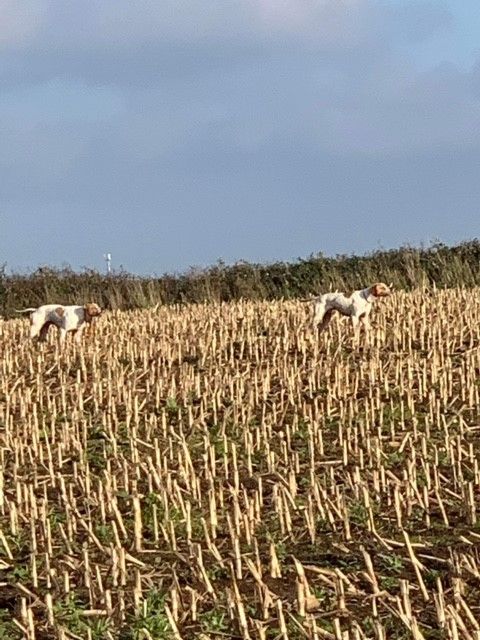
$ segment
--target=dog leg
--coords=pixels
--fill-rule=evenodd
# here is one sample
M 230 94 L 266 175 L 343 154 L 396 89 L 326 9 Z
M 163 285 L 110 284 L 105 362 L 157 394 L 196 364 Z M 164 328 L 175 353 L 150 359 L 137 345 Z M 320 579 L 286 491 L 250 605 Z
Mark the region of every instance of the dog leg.
M 83 331 L 86 325 L 84 324 L 83 324 L 76 330 L 75 341 L 77 345 L 80 345 Z
M 324 302 L 322 301 L 318 301 L 315 303 L 314 310 L 314 315 L 313 324 L 314 328 L 315 328 L 323 322 L 324 317 L 326 313 L 326 306 Z
M 42 330 L 43 326 L 34 324 L 32 324 L 30 328 L 30 337 L 32 340 L 36 338 L 40 332 Z
M 329 309 L 324 313 L 323 318 L 319 326 L 319 331 L 321 332 L 325 330 L 330 322 L 331 319 L 333 315 L 334 311 L 333 309 Z
M 357 345 L 359 341 L 360 331 L 360 319 L 356 316 L 351 316 L 351 320 L 353 328 L 353 336 L 354 344 Z
M 363 314 L 360 318 L 360 321 L 366 333 L 369 331 L 370 327 L 370 323 L 369 318 L 367 314 Z
M 67 332 L 63 327 L 59 327 L 59 343 L 62 348 L 65 343 Z
M 360 322 L 363 327 L 364 331 L 364 340 L 366 345 L 370 347 L 371 346 L 371 342 L 370 325 L 368 314 L 365 314 L 360 317 Z
M 33 339 L 37 337 L 42 330 L 42 329 L 44 325 L 43 319 L 39 319 L 38 315 L 33 314 L 30 318 L 30 338 Z
M 38 341 L 41 342 L 45 342 L 47 338 L 48 331 L 52 323 L 50 322 L 45 322 L 41 327 L 39 332 L 38 333 Z

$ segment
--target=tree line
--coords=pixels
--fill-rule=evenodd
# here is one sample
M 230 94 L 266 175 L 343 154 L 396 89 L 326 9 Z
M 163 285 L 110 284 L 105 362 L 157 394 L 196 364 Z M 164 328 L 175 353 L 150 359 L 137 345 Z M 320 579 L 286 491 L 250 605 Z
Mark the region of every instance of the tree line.
M 156 304 L 176 304 L 212 301 L 228 301 L 240 299 L 270 299 L 306 297 L 328 290 L 354 290 L 380 280 L 402 289 L 433 286 L 440 288 L 469 287 L 480 286 L 480 241 L 475 239 L 452 247 L 439 243 L 419 248 L 405 247 L 389 250 L 378 250 L 361 256 L 349 255 L 325 256 L 321 253 L 291 262 L 279 262 L 258 264 L 241 261 L 229 266 L 222 261 L 205 268 L 191 268 L 183 273 L 149 277 L 137 276 L 121 270 L 106 275 L 89 269 L 78 272 L 69 267 L 58 268 L 47 266 L 22 274 L 8 273 L 5 264 L 0 270 L 0 306 L 2 317 L 13 317 L 15 308 L 35 306 L 49 302 L 68 304 L 95 301 L 104 308 L 125 310 L 150 307 Z

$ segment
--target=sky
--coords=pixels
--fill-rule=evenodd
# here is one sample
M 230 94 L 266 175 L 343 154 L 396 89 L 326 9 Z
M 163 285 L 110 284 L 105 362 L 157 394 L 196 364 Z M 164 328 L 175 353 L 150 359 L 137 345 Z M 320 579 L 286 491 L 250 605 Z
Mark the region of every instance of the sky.
M 450 244 L 480 236 L 480 13 L 474 0 L 84 0 L 0 0 L 0 261 L 11 271 L 28 271 L 44 265 L 104 269 L 104 253 L 111 252 L 113 267 L 144 275 L 176 272 L 217 262 L 291 260 L 321 252 L 327 255 L 363 253 L 379 249 L 440 241 Z

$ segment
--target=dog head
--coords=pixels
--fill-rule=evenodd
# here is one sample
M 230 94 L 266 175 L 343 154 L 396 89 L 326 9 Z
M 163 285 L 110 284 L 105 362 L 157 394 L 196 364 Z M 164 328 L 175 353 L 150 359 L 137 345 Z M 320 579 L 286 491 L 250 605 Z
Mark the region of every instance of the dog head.
M 392 292 L 390 287 L 384 283 L 376 283 L 369 288 L 369 293 L 375 297 L 384 297 L 389 296 Z
M 85 321 L 89 322 L 95 317 L 99 316 L 102 312 L 101 308 L 95 303 L 87 303 L 84 307 L 85 317 Z

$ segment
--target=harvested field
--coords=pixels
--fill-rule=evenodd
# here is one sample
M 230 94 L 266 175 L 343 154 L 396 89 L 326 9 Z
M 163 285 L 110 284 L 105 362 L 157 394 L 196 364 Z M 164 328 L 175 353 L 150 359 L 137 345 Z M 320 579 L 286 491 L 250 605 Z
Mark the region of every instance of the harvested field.
M 78 348 L 71 340 L 60 354 L 54 334 L 39 348 L 30 343 L 25 319 L 0 323 L 0 639 L 96 639 L 301 639 L 480 638 L 480 291 L 457 290 L 399 293 L 374 308 L 370 343 L 354 347 L 348 322 L 338 318 L 320 338 L 312 331 L 310 306 L 297 302 L 258 303 L 246 302 L 106 314 Z

